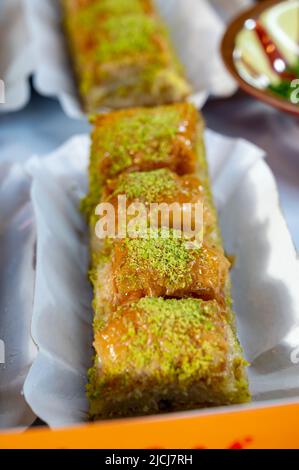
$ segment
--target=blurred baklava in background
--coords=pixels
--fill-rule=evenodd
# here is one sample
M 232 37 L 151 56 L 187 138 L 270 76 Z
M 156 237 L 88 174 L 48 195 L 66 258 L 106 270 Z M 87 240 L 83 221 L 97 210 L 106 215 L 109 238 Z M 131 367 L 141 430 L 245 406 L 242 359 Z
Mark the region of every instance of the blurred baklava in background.
M 83 106 L 86 112 L 94 112 L 107 108 L 123 108 L 142 105 L 146 106 L 183 101 L 191 92 L 190 86 L 185 78 L 183 69 L 172 47 L 167 30 L 160 18 L 151 0 L 61 0 L 63 11 L 64 24 L 67 40 Z

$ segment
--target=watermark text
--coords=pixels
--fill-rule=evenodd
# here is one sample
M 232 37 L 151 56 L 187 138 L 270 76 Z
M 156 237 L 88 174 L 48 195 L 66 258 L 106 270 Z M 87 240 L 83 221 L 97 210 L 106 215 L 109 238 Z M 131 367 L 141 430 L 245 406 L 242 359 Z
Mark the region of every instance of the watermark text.
M 126 195 L 118 195 L 117 204 L 112 204 L 109 202 L 102 202 L 96 208 L 95 213 L 98 217 L 95 229 L 96 236 L 100 239 L 111 238 L 122 239 L 127 237 L 132 238 L 145 238 L 157 236 L 157 229 L 163 227 L 163 232 L 164 236 L 168 233 L 177 238 L 183 238 L 191 241 L 202 242 L 203 234 L 203 202 L 190 203 L 183 203 L 176 202 L 168 203 L 155 203 L 145 204 L 141 202 L 134 202 L 128 205 Z
M 5 85 L 4 81 L 0 79 L 0 104 L 4 104 L 5 102 Z
M 299 104 L 299 77 L 298 79 L 294 79 L 291 83 L 291 88 L 294 90 L 291 92 L 290 99 L 293 104 Z

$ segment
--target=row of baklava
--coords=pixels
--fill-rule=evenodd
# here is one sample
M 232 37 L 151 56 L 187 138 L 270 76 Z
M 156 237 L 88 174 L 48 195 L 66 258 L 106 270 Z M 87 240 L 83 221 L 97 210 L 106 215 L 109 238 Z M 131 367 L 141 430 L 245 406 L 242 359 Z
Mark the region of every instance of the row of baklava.
M 95 361 L 89 375 L 88 393 L 91 418 L 101 418 L 145 414 L 248 401 L 249 395 L 244 362 L 236 334 L 230 294 L 229 263 L 224 254 L 215 211 L 211 195 L 203 142 L 203 123 L 193 105 L 185 103 L 151 108 L 136 108 L 94 117 L 89 176 L 89 191 L 83 202 L 83 208 L 90 221 L 92 256 L 91 279 L 94 289 L 94 335 Z M 141 203 L 147 207 L 153 203 L 178 203 L 182 211 L 185 203 L 201 203 L 203 207 L 203 243 L 191 245 L 182 237 L 175 237 L 175 227 L 165 228 L 162 221 L 157 227 L 148 228 L 148 236 L 98 239 L 95 233 L 97 218 L 95 208 L 99 202 L 110 203 L 117 212 L 118 195 L 126 195 L 126 204 Z
M 89 373 L 88 393 L 91 418 L 126 416 L 248 401 L 249 395 L 244 361 L 236 335 L 230 295 L 229 263 L 224 253 L 210 189 L 207 166 L 204 153 L 203 123 L 195 108 L 188 104 L 164 105 L 185 101 L 191 90 L 173 50 L 166 31 L 151 0 L 62 0 L 65 29 L 84 109 L 94 113 L 105 108 L 135 108 L 94 116 L 89 175 L 89 191 L 82 205 L 90 224 L 92 261 L 90 276 L 94 289 L 94 364 Z M 201 204 L 203 223 L 201 229 L 202 243 L 193 243 L 178 234 L 182 227 L 176 226 L 174 214 L 165 221 L 161 216 L 153 227 L 146 222 L 144 237 L 134 237 L 127 230 L 118 238 L 98 236 L 99 211 L 97 207 L 100 202 L 114 208 L 114 221 L 107 219 L 107 224 L 119 225 L 118 214 L 119 196 L 126 196 L 126 208 L 133 204 L 141 204 L 147 209 L 153 204 L 178 205 L 176 215 L 184 215 L 185 204 Z M 137 106 L 158 106 L 154 108 L 137 108 Z

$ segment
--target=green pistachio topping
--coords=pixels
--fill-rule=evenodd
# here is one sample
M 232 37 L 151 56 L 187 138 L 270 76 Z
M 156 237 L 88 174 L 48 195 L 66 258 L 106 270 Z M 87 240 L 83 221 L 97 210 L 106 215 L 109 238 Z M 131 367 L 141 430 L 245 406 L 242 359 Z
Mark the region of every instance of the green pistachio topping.
M 131 166 L 134 162 L 151 162 L 154 164 L 166 165 L 168 160 L 171 156 L 174 138 L 180 131 L 180 125 L 182 121 L 181 113 L 174 107 L 166 106 L 152 110 L 141 108 L 135 110 L 133 114 L 128 113 L 110 123 L 109 127 L 104 126 L 95 129 L 95 136 L 94 143 L 92 147 L 89 172 L 89 193 L 82 203 L 81 208 L 89 217 L 100 200 L 101 192 L 101 187 L 103 183 L 101 173 L 99 169 L 99 161 L 104 157 L 110 156 L 111 161 L 111 165 L 109 169 L 109 177 L 114 177 Z
M 104 371 L 98 369 L 98 357 L 96 357 L 94 366 L 89 372 L 88 396 L 96 410 L 102 409 L 105 413 L 104 403 L 113 404 L 110 398 L 113 390 L 117 390 L 120 405 L 124 400 L 126 409 L 126 400 L 141 400 L 146 397 L 172 397 L 174 384 L 177 392 L 188 401 L 191 391 L 191 401 L 193 387 L 205 384 L 211 390 L 212 396 L 219 395 L 221 404 L 247 402 L 250 398 L 244 367 L 248 365 L 242 357 L 242 353 L 234 335 L 227 324 L 216 301 L 207 302 L 197 299 L 169 299 L 144 297 L 137 302 L 120 308 L 112 316 L 116 322 L 110 331 L 114 336 L 113 328 L 118 329 L 118 321 L 121 321 L 123 333 L 119 340 L 122 346 L 119 355 L 104 365 Z M 231 338 L 234 354 L 233 359 L 228 355 L 228 338 Z M 104 335 L 109 334 L 104 325 L 99 326 L 99 332 L 104 328 Z
M 209 373 L 214 363 L 217 367 L 226 360 L 222 342 L 223 326 L 217 302 L 206 302 L 196 299 L 167 299 L 146 297 L 129 306 L 135 312 L 135 316 L 126 315 L 127 306 L 121 307 L 114 313 L 113 318 L 121 320 L 125 332 L 120 339 L 121 344 L 126 348 L 126 354 L 110 365 L 109 375 L 116 375 L 123 370 L 133 369 L 137 376 L 139 370 L 145 372 L 149 370 L 158 377 L 166 377 L 169 382 L 175 377 L 181 384 L 195 375 L 197 379 Z M 211 338 L 210 331 L 216 331 Z M 99 393 L 99 387 L 95 393 Z M 216 333 L 217 328 L 220 333 Z M 103 380 L 107 380 L 107 375 Z M 151 370 L 154 366 L 155 370 Z
M 185 241 L 177 231 L 161 228 L 159 229 L 150 229 L 144 238 L 126 239 L 125 244 L 128 251 L 127 262 L 132 271 L 136 273 L 135 277 L 139 278 L 140 269 L 144 268 L 145 270 L 152 269 L 160 279 L 162 279 L 170 285 L 184 287 L 191 279 L 191 274 L 192 262 L 201 249 L 190 249 Z
M 79 9 L 76 17 L 80 24 L 87 27 L 91 27 L 97 24 L 102 15 L 124 15 L 133 13 L 136 14 L 142 14 L 145 10 L 144 6 L 142 1 L 138 0 L 103 0 L 91 2 L 91 4 Z
M 109 17 L 102 26 L 102 31 L 107 36 L 107 40 L 100 40 L 97 49 L 97 56 L 102 62 L 113 60 L 127 56 L 132 56 L 138 54 L 150 54 L 161 53 L 159 44 L 152 39 L 155 34 L 161 35 L 164 30 L 156 18 L 145 15 L 132 14 L 123 16 Z
M 126 174 L 120 176 L 115 190 L 112 196 L 116 196 L 120 194 L 125 194 L 128 199 L 140 199 L 144 200 L 148 203 L 159 202 L 164 198 L 173 196 L 177 190 L 177 179 L 175 174 L 171 171 L 167 169 L 160 169 L 147 172 L 134 172 Z
M 219 314 L 219 307 L 215 301 L 205 301 L 198 299 L 189 298 L 183 299 L 167 299 L 151 297 L 144 297 L 135 304 L 136 307 L 146 311 L 150 315 L 154 317 L 156 324 L 163 324 L 164 320 L 171 320 L 172 316 L 176 317 L 177 330 L 184 330 L 191 325 L 196 326 L 194 323 L 198 324 L 198 320 L 201 324 L 205 324 L 206 330 L 210 330 L 214 327 L 211 323 L 211 316 Z M 126 308 L 124 307 L 120 307 L 119 310 Z
M 174 374 L 178 376 L 179 382 L 196 372 L 207 370 L 213 358 L 213 351 L 217 344 L 217 336 L 215 343 L 204 341 L 200 343 L 199 339 L 203 331 L 209 331 L 214 328 L 210 317 L 217 311 L 217 306 L 212 304 L 204 307 L 202 302 L 192 299 L 185 299 L 179 300 L 171 299 L 165 300 L 161 298 L 143 298 L 135 305 L 138 311 L 137 322 L 125 317 L 126 327 L 127 332 L 121 340 L 127 345 L 129 363 L 138 369 L 143 369 L 159 360 L 159 372 L 169 377 Z M 147 348 L 150 343 L 154 346 Z M 180 368 L 178 371 L 178 363 L 180 363 Z M 141 327 L 146 323 L 146 328 Z
M 139 157 L 140 161 L 145 160 L 145 161 L 162 162 L 168 157 L 171 152 L 174 138 L 178 132 L 181 119 L 181 115 L 175 108 L 165 107 L 163 110 L 151 111 L 144 109 L 139 109 L 133 114 L 124 115 L 122 119 L 116 120 L 110 129 L 105 129 L 105 133 L 102 135 L 101 146 L 104 150 L 112 159 L 111 176 L 115 175 L 132 164 L 133 158 Z

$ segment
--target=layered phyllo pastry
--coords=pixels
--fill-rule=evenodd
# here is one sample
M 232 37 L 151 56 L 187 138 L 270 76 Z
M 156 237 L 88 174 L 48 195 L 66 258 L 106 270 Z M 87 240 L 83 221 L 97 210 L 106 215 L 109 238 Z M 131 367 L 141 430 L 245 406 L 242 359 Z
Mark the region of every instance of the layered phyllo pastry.
M 89 372 L 89 382 L 87 390 L 90 404 L 90 414 L 93 419 L 152 414 L 161 412 L 246 402 L 249 398 L 244 359 L 233 329 L 227 319 L 226 311 L 215 301 L 205 301 L 198 299 L 168 299 L 152 297 L 144 297 L 139 300 L 119 307 L 106 321 L 99 319 L 94 323 L 95 341 L 94 339 L 95 355 L 94 365 Z
M 157 169 L 166 168 L 179 175 L 194 174 L 197 169 L 199 160 L 203 162 L 200 169 L 204 168 L 203 122 L 193 105 L 185 103 L 170 106 L 170 105 L 151 108 L 140 108 L 113 112 L 105 115 L 94 116 L 92 120 L 93 124 L 92 141 L 89 168 L 89 191 L 83 202 L 82 207 L 87 216 L 93 215 L 95 207 L 100 201 L 103 188 L 109 180 L 114 178 L 123 173 L 141 171 L 148 171 Z
M 217 216 L 213 205 L 204 185 L 201 181 L 195 174 L 179 175 L 175 173 L 167 168 L 162 168 L 156 170 L 125 173 L 114 179 L 108 180 L 103 190 L 101 201 L 113 204 L 116 216 L 116 223 L 118 223 L 118 208 L 121 196 L 125 196 L 126 208 L 132 208 L 132 217 L 134 217 L 134 208 L 138 209 L 139 202 L 144 204 L 148 212 L 149 223 L 152 222 L 158 227 L 166 226 L 173 229 L 179 230 L 183 230 L 186 219 L 190 220 L 190 230 L 202 230 L 200 236 L 204 237 L 207 243 L 221 247 L 221 240 L 217 222 Z M 163 209 L 167 203 L 169 210 L 163 215 Z
M 210 198 L 198 177 L 193 174 L 180 176 L 166 168 L 144 172 L 138 172 L 124 173 L 115 179 L 107 180 L 107 184 L 103 187 L 102 196 L 100 202 L 112 204 L 114 210 L 111 215 L 111 227 L 117 227 L 123 225 L 127 235 L 128 228 L 136 219 L 136 214 L 140 213 L 140 205 L 146 213 L 143 219 L 143 226 L 150 226 L 160 228 L 166 227 L 176 230 L 189 232 L 189 240 L 200 242 L 205 238 L 205 243 L 222 250 L 221 238 L 218 226 L 216 212 Z M 94 255 L 102 248 L 102 239 L 99 239 L 96 228 L 97 215 L 96 211 L 90 220 L 91 246 Z M 126 210 L 126 216 L 125 223 L 122 222 L 122 213 L 119 206 Z
M 155 105 L 182 101 L 191 93 L 190 86 L 185 78 L 183 69 L 177 58 L 172 46 L 167 30 L 158 15 L 151 0 L 62 0 L 65 30 L 80 93 L 85 110 L 89 112 L 95 112 L 103 108 L 121 108 L 144 105 Z
M 88 395 L 90 406 L 90 415 L 92 419 L 154 413 L 164 411 L 245 402 L 250 399 L 245 368 L 246 364 L 237 337 L 230 291 L 229 261 L 225 255 L 211 192 L 207 164 L 204 152 L 202 119 L 191 104 L 181 104 L 114 112 L 105 116 L 94 116 L 88 194 L 82 204 L 90 224 L 91 236 L 91 262 L 90 277 L 94 290 L 94 336 L 95 362 L 89 373 Z M 99 204 L 113 209 L 110 216 L 105 215 L 105 226 L 122 227 L 116 237 L 109 233 L 99 238 L 97 228 L 101 222 Z M 124 209 L 141 207 L 145 210 L 146 218 L 127 218 L 124 226 L 120 223 L 119 198 L 125 198 Z M 198 204 L 202 209 L 202 222 L 191 237 L 182 222 L 182 215 L 188 215 L 192 227 L 196 226 L 194 213 L 190 207 Z M 159 212 L 153 225 L 151 215 L 152 206 L 176 208 L 165 215 Z
M 205 300 L 217 300 L 220 304 L 224 305 L 226 301 L 226 289 L 228 277 L 229 263 L 223 252 L 203 242 L 200 246 L 190 246 L 190 242 L 181 237 L 181 233 L 171 229 L 163 228 L 159 229 L 152 229 L 136 238 L 126 238 L 122 240 L 115 240 L 104 254 L 100 253 L 91 273 L 91 277 L 94 287 L 94 304 L 96 315 L 105 315 L 125 303 L 137 300 L 145 296 L 181 298 L 186 297 L 193 297 Z

